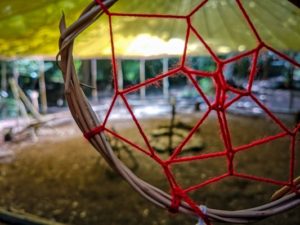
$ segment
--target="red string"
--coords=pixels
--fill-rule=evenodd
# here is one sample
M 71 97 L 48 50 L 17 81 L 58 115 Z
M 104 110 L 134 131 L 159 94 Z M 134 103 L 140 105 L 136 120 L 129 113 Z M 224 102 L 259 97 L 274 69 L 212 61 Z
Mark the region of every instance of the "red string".
M 105 129 L 103 125 L 101 125 L 88 132 L 84 134 L 84 137 L 89 140 L 91 139 L 96 135 L 100 133 Z
M 150 157 L 157 163 L 161 165 L 171 188 L 172 200 L 169 210 L 176 213 L 182 201 L 185 201 L 208 225 L 210 223 L 206 215 L 203 214 L 197 205 L 188 197 L 187 193 L 197 190 L 205 186 L 219 181 L 229 176 L 233 176 L 244 179 L 260 182 L 265 182 L 280 186 L 289 185 L 294 192 L 298 193 L 297 189 L 294 183 L 295 173 L 295 147 L 296 135 L 300 128 L 299 123 L 293 131 L 288 128 L 262 103 L 258 99 L 251 91 L 253 82 L 257 71 L 257 65 L 260 49 L 265 48 L 297 67 L 300 67 L 300 64 L 293 59 L 270 46 L 265 44 L 251 20 L 240 0 L 236 0 L 237 7 L 241 12 L 249 28 L 256 38 L 257 44 L 255 48 L 228 59 L 221 60 L 192 24 L 191 17 L 203 7 L 209 0 L 201 1 L 188 15 L 184 16 L 159 14 L 139 13 L 120 13 L 110 12 L 109 10 L 101 0 L 94 0 L 109 17 L 109 32 L 111 44 L 113 72 L 115 94 L 108 111 L 102 124 L 87 132 L 83 135 L 89 140 L 96 135 L 104 131 L 108 133 L 130 145 L 135 149 Z M 183 55 L 181 59 L 181 65 L 164 73 L 158 75 L 141 83 L 132 86 L 122 90 L 118 88 L 117 64 L 115 53 L 112 18 L 114 17 L 142 17 L 146 19 L 157 18 L 185 20 L 187 25 Z M 151 146 L 150 142 L 127 100 L 125 95 L 148 85 L 152 85 L 162 81 L 163 78 L 175 76 L 179 72 L 186 75 L 199 94 L 204 100 L 208 106 L 208 110 L 174 151 L 172 155 L 165 161 L 160 158 Z M 289 136 L 291 140 L 290 145 L 290 164 L 289 181 L 280 181 L 268 178 L 239 173 L 234 170 L 234 155 L 259 145 L 276 140 L 285 136 Z M 226 109 L 234 103 L 244 96 L 249 96 L 282 130 L 282 132 L 272 136 L 268 136 L 244 145 L 233 148 L 231 141 L 231 135 L 228 126 L 226 113 Z M 214 177 L 199 184 L 183 189 L 177 184 L 170 168 L 172 164 L 189 162 L 197 160 L 202 160 L 217 157 L 225 157 L 228 165 L 226 174 Z M 220 152 L 184 157 L 179 157 L 180 152 L 196 131 L 207 118 L 211 111 L 216 111 L 225 150 Z M 118 97 L 123 101 L 142 138 L 146 144 L 147 149 L 142 148 L 128 139 L 107 128 L 106 123 Z M 191 33 L 194 34 L 210 54 L 217 66 L 217 70 L 213 72 L 200 71 L 192 69 L 185 65 L 186 61 L 189 37 Z M 252 64 L 250 72 L 247 90 L 241 90 L 231 87 L 225 80 L 223 73 L 223 69 L 224 65 L 234 62 L 246 56 L 252 56 Z M 215 101 L 211 103 L 198 84 L 194 76 L 207 77 L 211 77 L 215 85 L 216 95 Z M 230 91 L 238 95 L 227 102 L 227 93 Z
M 173 15 L 169 15 L 153 14 L 147 14 L 143 13 L 145 14 L 131 13 L 110 13 L 111 16 L 128 17 L 128 16 L 132 17 L 136 17 L 151 18 L 161 18 L 178 19 L 184 19 L 187 17 L 185 16 Z
M 181 202 L 184 197 L 185 197 L 185 192 L 184 194 L 183 190 L 178 187 L 174 187 L 172 190 L 172 194 L 173 198 L 171 202 L 171 207 L 170 205 L 169 211 L 173 213 L 177 213 Z
M 95 0 L 95 1 L 108 16 L 110 13 L 104 3 L 102 1 L 104 0 Z

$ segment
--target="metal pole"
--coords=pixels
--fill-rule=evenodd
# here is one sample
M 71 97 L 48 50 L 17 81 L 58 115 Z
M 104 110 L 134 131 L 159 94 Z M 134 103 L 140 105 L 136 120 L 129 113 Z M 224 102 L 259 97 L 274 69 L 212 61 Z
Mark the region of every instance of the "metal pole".
M 7 91 L 7 71 L 6 62 L 4 61 L 2 61 L 1 66 L 1 90 L 3 91 Z
M 92 88 L 93 86 L 92 93 L 92 100 L 95 102 L 97 102 L 98 98 L 97 83 L 97 61 L 96 59 L 92 59 L 91 62 L 91 74 Z
M 170 97 L 169 96 L 169 82 L 168 77 L 164 77 L 166 78 L 163 78 L 163 96 L 166 98 Z M 168 71 L 168 58 L 163 58 L 163 73 L 169 72 Z
M 146 80 L 145 71 L 145 59 L 141 59 L 140 62 L 140 83 L 142 83 Z M 145 86 L 144 86 L 140 88 L 140 95 L 142 99 L 145 99 L 146 95 L 146 90 Z
M 46 114 L 47 112 L 47 98 L 46 91 L 45 74 L 45 68 L 44 61 L 42 60 L 40 61 L 39 62 L 39 88 L 41 104 L 41 110 L 43 114 Z

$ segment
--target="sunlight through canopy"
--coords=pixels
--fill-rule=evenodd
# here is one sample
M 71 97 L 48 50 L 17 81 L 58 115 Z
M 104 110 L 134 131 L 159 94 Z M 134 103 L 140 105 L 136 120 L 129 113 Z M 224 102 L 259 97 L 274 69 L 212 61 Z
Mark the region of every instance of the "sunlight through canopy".
M 89 0 L 36 0 L 29 3 L 19 0 L 1 0 L 0 5 L 0 57 L 37 56 L 52 57 L 57 54 L 59 34 L 58 26 L 61 15 L 65 11 L 68 26 L 77 19 L 81 12 L 90 2 Z M 187 25 L 184 20 L 163 18 L 115 17 L 112 22 L 116 46 L 116 53 L 117 57 L 163 56 L 178 55 L 182 54 Z M 197 30 L 217 54 L 225 54 L 231 52 L 240 52 L 254 47 L 255 40 L 240 12 L 234 0 L 209 0 L 207 4 L 192 17 L 191 21 Z M 276 0 L 244 0 L 243 4 L 262 38 L 270 45 L 278 49 L 300 51 L 300 10 L 294 5 L 288 1 Z M 188 15 L 199 2 L 199 0 L 174 0 L 170 1 L 160 0 L 147 1 L 143 0 L 120 0 L 109 9 L 115 13 L 135 13 L 164 14 L 178 16 Z M 109 57 L 111 53 L 108 20 L 109 19 L 104 15 L 92 25 L 77 39 L 74 52 L 76 57 Z M 188 53 L 192 55 L 206 55 L 206 51 L 197 38 L 191 36 L 189 40 Z

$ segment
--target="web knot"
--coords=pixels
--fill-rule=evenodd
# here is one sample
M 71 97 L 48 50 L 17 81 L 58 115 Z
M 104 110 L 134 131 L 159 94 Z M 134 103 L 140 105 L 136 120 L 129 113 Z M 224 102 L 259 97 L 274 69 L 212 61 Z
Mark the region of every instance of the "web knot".
M 108 9 L 102 1 L 104 0 L 94 0 L 96 4 L 98 4 L 104 12 L 108 15 L 109 13 Z
M 219 103 L 215 102 L 217 103 L 215 103 L 211 105 L 211 109 L 216 111 L 223 112 L 225 111 L 224 106 Z
M 100 125 L 101 126 L 96 127 L 90 131 L 85 133 L 84 136 L 87 140 L 90 140 L 91 139 L 96 135 L 104 131 L 105 127 L 104 129 L 104 126 Z
M 177 213 L 182 199 L 185 197 L 185 192 L 184 194 L 183 190 L 178 187 L 174 187 L 173 189 L 172 187 L 172 200 L 169 210 L 172 213 Z

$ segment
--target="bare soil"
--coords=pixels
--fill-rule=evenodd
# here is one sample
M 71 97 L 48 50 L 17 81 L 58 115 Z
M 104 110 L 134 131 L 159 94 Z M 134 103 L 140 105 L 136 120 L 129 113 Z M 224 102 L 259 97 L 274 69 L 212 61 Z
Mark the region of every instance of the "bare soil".
M 17 152 L 14 162 L 0 164 L 0 207 L 26 212 L 68 224 L 81 225 L 117 225 L 126 224 L 135 225 L 139 224 L 148 225 L 188 225 L 196 223 L 196 219 L 183 215 L 172 214 L 153 205 L 139 195 L 124 181 L 109 168 L 99 155 L 83 137 L 73 124 L 53 135 L 46 135 L 37 142 L 7 146 Z M 268 202 L 271 196 L 279 187 L 274 185 L 233 178 L 229 178 L 220 182 L 191 193 L 191 197 L 201 204 L 214 208 L 234 210 L 256 206 Z M 289 139 L 285 137 L 280 139 L 240 153 L 235 160 L 235 169 L 240 172 L 280 180 L 287 180 L 289 168 Z M 220 175 L 226 171 L 226 161 L 223 157 L 208 160 L 174 165 L 173 172 L 181 185 L 187 187 L 201 182 L 215 176 Z M 266 135 L 279 133 L 280 129 L 269 120 L 257 118 L 246 118 L 230 117 L 229 124 L 232 133 L 233 145 L 237 146 L 248 143 Z M 169 192 L 168 185 L 159 167 L 139 152 L 132 150 L 133 158 L 124 150 L 124 146 L 120 145 L 118 151 L 121 158 L 141 178 Z M 200 133 L 206 148 L 188 154 L 197 154 L 224 150 L 215 118 L 211 118 L 201 128 Z M 259 225 L 293 225 L 300 224 L 300 206 L 290 211 L 258 222 Z M 123 121 L 115 122 L 114 126 L 120 134 L 135 137 L 137 131 Z M 151 129 L 169 121 L 165 119 L 150 119 L 142 122 L 148 135 Z M 195 123 L 195 118 L 181 116 L 178 120 L 191 124 Z M 296 151 L 300 152 L 299 135 L 298 137 Z M 296 175 L 300 175 L 299 165 L 297 165 Z M 143 145 L 142 140 L 137 138 L 137 144 Z M 300 162 L 300 153 L 296 157 Z M 138 163 L 138 168 L 133 164 Z M 163 158 L 167 156 L 165 152 Z

